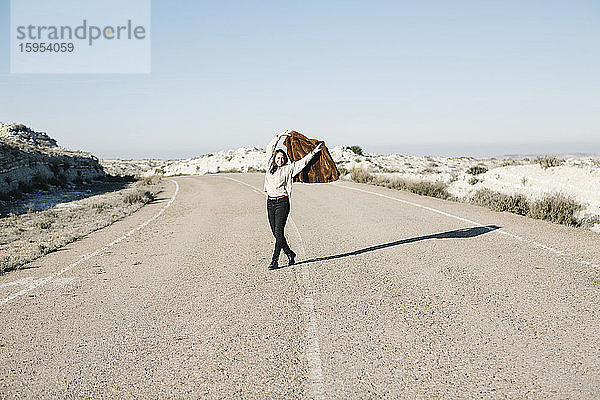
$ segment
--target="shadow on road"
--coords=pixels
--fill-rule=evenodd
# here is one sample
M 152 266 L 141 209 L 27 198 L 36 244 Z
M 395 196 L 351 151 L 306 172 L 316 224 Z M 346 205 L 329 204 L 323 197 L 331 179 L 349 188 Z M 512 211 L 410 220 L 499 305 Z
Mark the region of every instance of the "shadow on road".
M 363 253 L 382 249 L 399 245 L 411 243 L 423 240 L 434 239 L 470 238 L 475 237 L 498 229 L 501 227 L 494 225 L 488 225 L 486 226 L 480 226 L 476 227 L 459 229 L 440 233 L 404 239 L 392 242 L 368 247 L 354 251 L 304 260 L 296 263 L 296 265 L 313 262 L 330 260 L 349 256 L 358 255 Z
M 153 204 L 161 203 L 171 199 L 168 197 L 155 197 L 155 198 L 147 203 L 146 204 L 146 205 Z M 161 192 L 158 193 L 162 193 L 162 190 Z

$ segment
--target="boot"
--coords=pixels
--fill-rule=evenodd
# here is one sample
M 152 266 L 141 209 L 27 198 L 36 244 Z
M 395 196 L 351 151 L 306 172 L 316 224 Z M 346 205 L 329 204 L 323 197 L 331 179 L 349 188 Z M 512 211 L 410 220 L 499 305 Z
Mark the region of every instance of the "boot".
M 290 252 L 287 254 L 288 260 L 288 266 L 290 266 L 295 264 L 295 259 L 296 255 L 290 248 Z

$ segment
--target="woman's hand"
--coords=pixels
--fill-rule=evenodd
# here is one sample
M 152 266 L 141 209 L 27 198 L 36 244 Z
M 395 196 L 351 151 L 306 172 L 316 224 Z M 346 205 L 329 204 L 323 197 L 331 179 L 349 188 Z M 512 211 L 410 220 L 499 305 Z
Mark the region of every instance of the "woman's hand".
M 322 143 L 319 143 L 317 147 L 313 150 L 313 154 L 314 152 L 315 154 L 321 150 L 321 147 Z

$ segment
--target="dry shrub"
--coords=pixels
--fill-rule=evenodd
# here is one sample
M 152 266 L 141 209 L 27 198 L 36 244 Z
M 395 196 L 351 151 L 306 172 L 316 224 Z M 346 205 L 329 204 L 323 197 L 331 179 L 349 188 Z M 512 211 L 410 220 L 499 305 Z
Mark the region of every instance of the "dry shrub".
M 154 194 L 149 191 L 146 191 L 139 189 L 132 192 L 126 194 L 123 198 L 124 203 L 128 204 L 132 204 L 137 203 L 146 204 L 154 200 Z
M 157 184 L 161 182 L 161 177 L 159 176 L 149 176 L 151 177 L 146 177 L 142 178 L 137 181 L 137 186 L 144 186 L 153 185 Z
M 438 182 L 421 181 L 417 182 L 412 182 L 408 184 L 408 190 L 412 192 L 420 195 L 440 198 L 444 199 L 448 199 L 451 197 L 447 190 L 447 185 L 443 182 Z
M 586 229 L 590 229 L 594 227 L 595 225 L 600 224 L 600 215 L 587 215 L 580 218 L 579 221 L 581 225 L 580 226 Z
M 367 171 L 367 170 L 360 168 L 352 168 L 350 172 L 351 176 L 351 180 L 352 180 L 358 183 L 372 183 L 374 180 L 374 175 Z
M 412 192 L 421 195 L 446 199 L 452 198 L 451 197 L 447 190 L 448 185 L 443 182 L 417 181 L 412 181 L 396 177 L 376 176 L 363 169 L 353 168 L 351 171 L 351 179 L 356 182 L 372 184 L 398 190 L 402 190 Z
M 248 173 L 264 173 L 267 171 L 263 168 L 257 168 L 250 166 L 247 170 Z
M 0 219 L 0 273 L 14 269 L 43 255 L 56 250 L 67 244 L 96 230 L 104 227 L 131 214 L 153 199 L 160 190 L 160 185 L 137 186 L 132 184 L 128 188 L 113 192 L 109 192 L 77 201 L 77 207 L 61 208 L 56 208 L 43 211 L 26 213 L 18 215 L 12 214 Z
M 47 220 L 44 220 L 37 222 L 37 225 L 39 229 L 48 229 L 51 227 L 52 223 L 53 222 L 49 219 L 45 219 Z
M 484 188 L 475 192 L 471 199 L 471 203 L 487 207 L 494 211 L 502 212 L 506 211 L 522 215 L 528 215 L 530 207 L 527 198 L 523 195 L 509 195 L 491 190 L 486 188 Z
M 509 195 L 483 188 L 477 191 L 471 198 L 471 203 L 484 206 L 499 212 L 505 211 L 562 224 L 570 226 L 581 226 L 583 221 L 575 215 L 584 207 L 573 199 L 562 194 L 550 194 L 539 200 L 531 202 L 523 195 L 519 194 L 513 195 Z
M 345 167 L 340 166 L 336 166 L 338 171 L 340 175 L 341 176 L 342 176 L 346 175 L 350 173 Z
M 436 174 L 440 172 L 436 169 L 430 166 L 426 167 L 420 172 L 423 174 Z
M 583 207 L 573 199 L 562 194 L 553 194 L 547 196 L 540 200 L 533 202 L 533 203 L 530 209 L 530 216 L 534 218 L 546 220 L 570 226 L 581 226 L 581 221 L 575 216 Z
M 564 160 L 557 158 L 559 157 L 553 156 L 538 156 L 534 161 L 534 163 L 536 163 L 540 164 L 543 169 L 547 169 L 547 168 L 559 166 L 564 163 Z

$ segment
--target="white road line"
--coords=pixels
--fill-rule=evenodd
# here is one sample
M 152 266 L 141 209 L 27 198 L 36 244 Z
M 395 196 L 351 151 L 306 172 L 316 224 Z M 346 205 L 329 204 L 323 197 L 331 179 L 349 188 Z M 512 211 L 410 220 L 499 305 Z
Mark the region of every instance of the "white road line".
M 300 270 L 301 283 L 304 287 L 304 295 L 302 299 L 302 307 L 307 323 L 307 339 L 306 352 L 309 368 L 309 378 L 312 394 L 314 399 L 324 399 L 324 381 L 322 369 L 321 355 L 317 325 L 316 313 L 314 307 L 314 299 L 313 295 L 314 291 L 312 281 L 308 264 L 302 263 Z M 299 239 L 302 253 L 306 259 L 307 255 L 299 230 L 292 217 L 288 217 L 294 228 Z M 237 179 L 229 177 L 222 177 L 231 180 L 249 187 L 255 192 L 266 197 L 266 194 L 255 187 Z
M 259 189 L 253 186 L 242 181 L 238 180 L 234 178 L 228 177 L 223 176 L 223 178 L 231 180 L 244 185 L 252 189 L 256 193 L 266 197 L 266 194 Z
M 36 280 L 30 285 L 22 290 L 10 296 L 0 300 L 0 306 L 5 304 L 35 289 L 43 286 L 84 262 L 94 257 L 132 235 L 143 228 L 163 214 L 166 209 L 169 208 L 174 201 L 179 191 L 179 184 L 174 180 L 170 179 L 168 180 L 176 184 L 175 192 L 167 204 L 155 215 L 140 225 L 106 245 L 94 251 L 83 256 L 78 260 L 47 277 Z
M 34 284 L 37 280 L 33 277 L 24 278 L 14 281 L 5 283 L 0 285 L 0 288 L 5 288 L 13 286 L 26 286 L 26 285 L 30 286 Z M 73 277 L 64 277 L 62 278 L 58 278 L 52 281 L 54 286 L 60 286 L 65 285 L 71 282 L 77 278 Z M 40 278 L 40 280 L 44 280 L 47 278 Z
M 308 324 L 308 336 L 306 352 L 309 365 L 309 379 L 311 383 L 312 392 L 315 399 L 324 399 L 324 382 L 322 370 L 321 355 L 317 325 L 316 313 L 314 307 L 313 286 L 307 262 L 301 265 L 301 276 L 304 289 L 304 295 L 302 308 L 305 314 Z M 308 258 L 299 229 L 290 215 L 290 220 L 295 230 L 300 241 L 301 248 L 304 258 Z
M 0 288 L 10 287 L 11 286 L 22 286 L 30 284 L 36 278 L 32 277 L 27 277 L 18 280 L 1 284 L 0 283 Z
M 337 184 L 336 187 L 367 193 L 399 202 L 417 207 L 468 223 L 479 227 L 484 228 L 496 233 L 508 236 L 522 242 L 526 243 L 530 245 L 564 257 L 569 258 L 583 265 L 595 268 L 600 268 L 599 264 L 595 264 L 577 257 L 563 251 L 559 250 L 553 248 L 535 241 L 513 234 L 501 229 L 492 228 L 471 220 L 461 217 L 439 210 L 416 203 L 375 192 L 358 188 L 351 187 L 341 184 Z
M 66 285 L 70 283 L 77 278 L 73 277 L 63 277 L 61 278 L 57 278 L 52 281 L 52 285 L 56 287 Z

